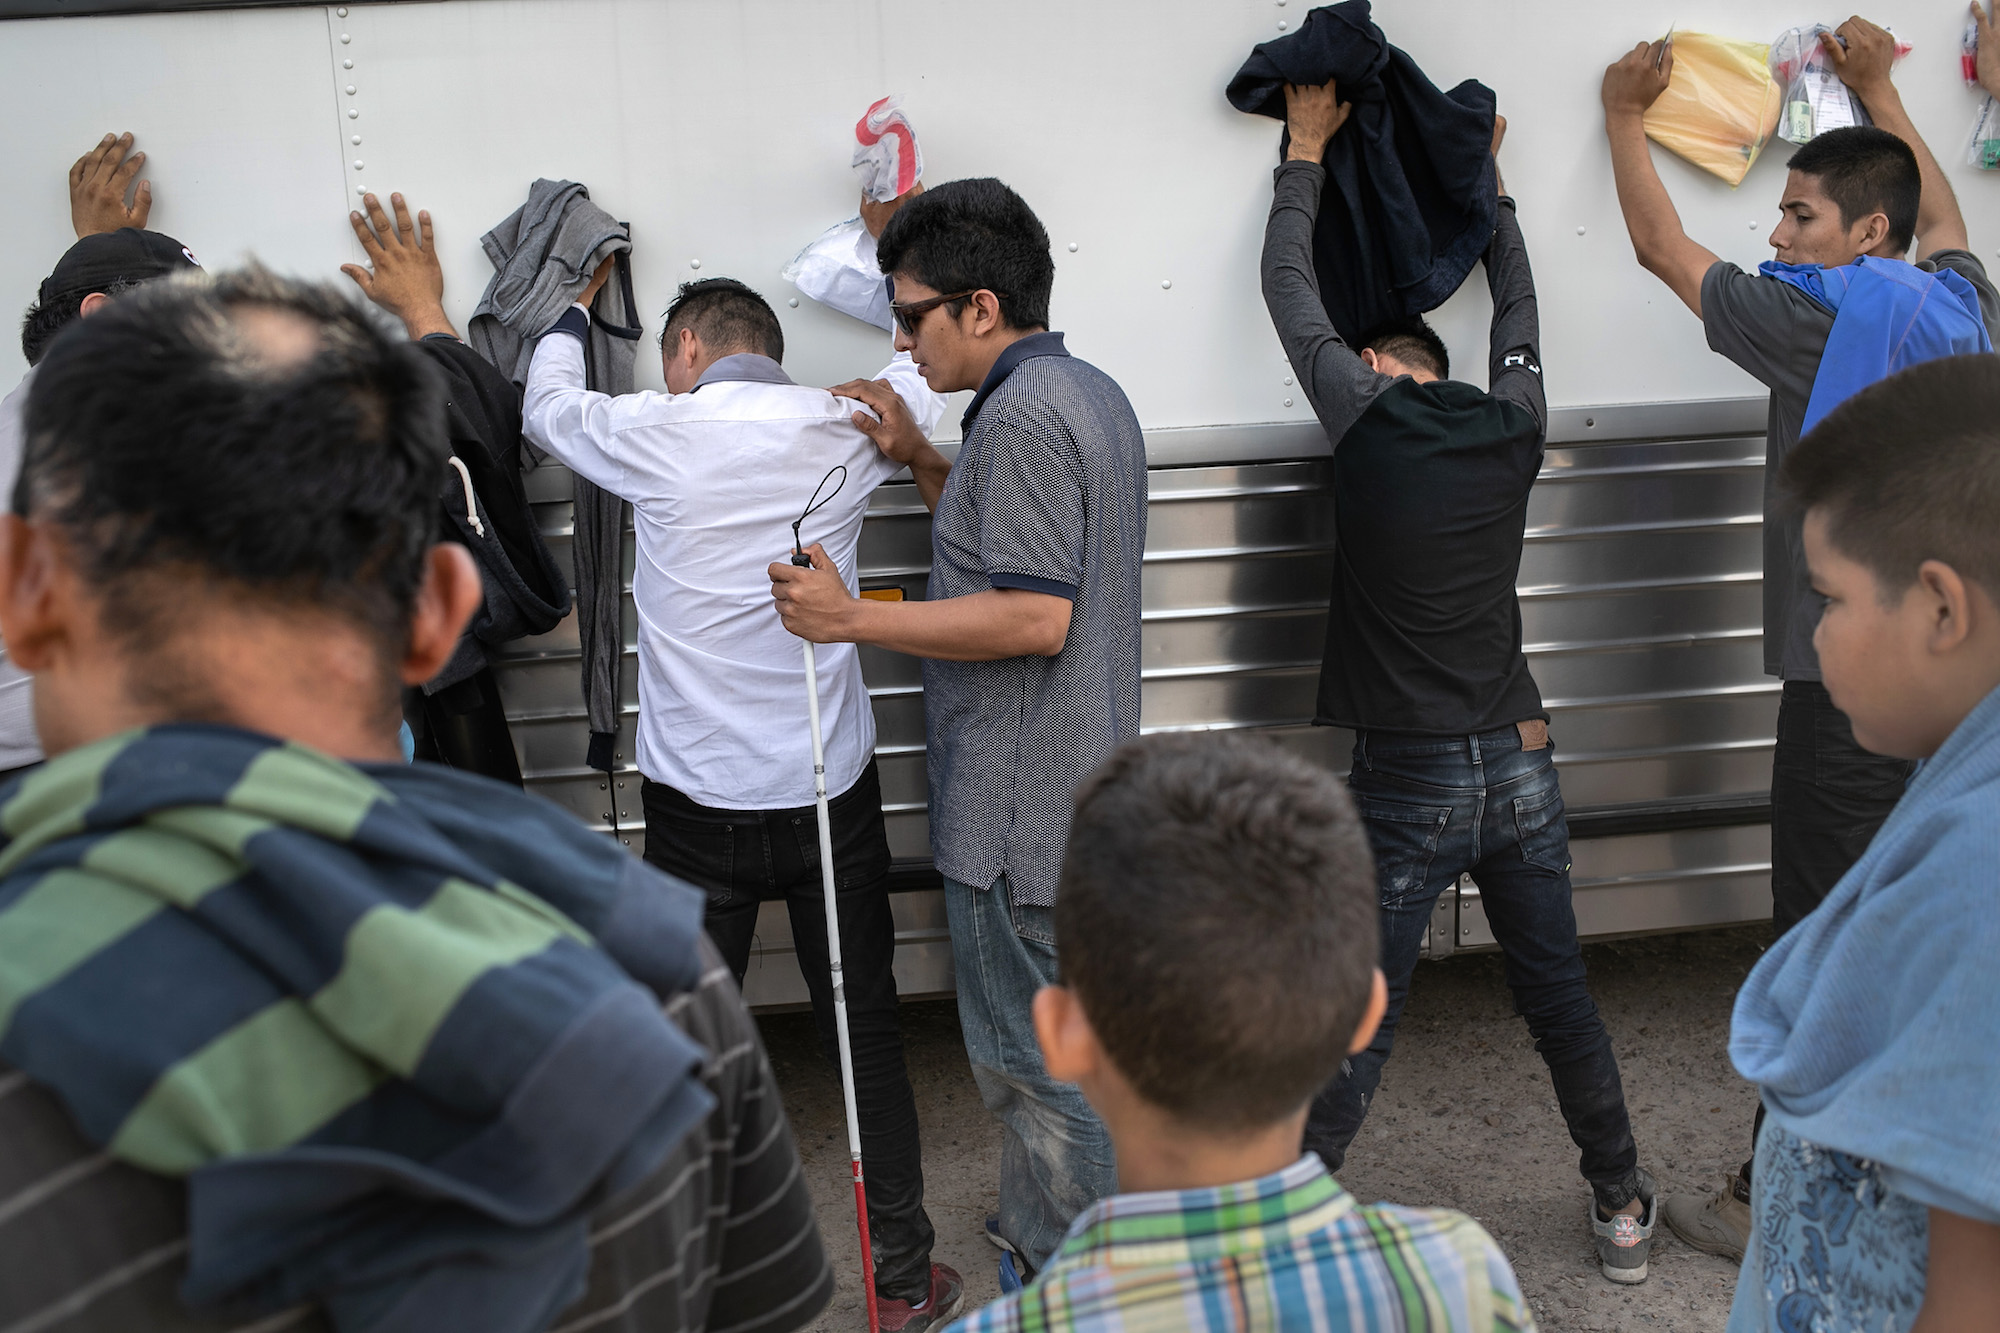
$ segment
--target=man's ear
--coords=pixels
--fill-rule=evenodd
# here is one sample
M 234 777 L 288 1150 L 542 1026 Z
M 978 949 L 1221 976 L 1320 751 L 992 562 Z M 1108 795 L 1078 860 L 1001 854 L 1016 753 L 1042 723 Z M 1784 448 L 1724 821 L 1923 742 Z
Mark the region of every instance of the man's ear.
M 698 333 L 693 328 L 684 326 L 676 332 L 675 356 L 680 363 L 690 368 L 700 363 L 706 357 L 706 348 Z
M 1383 972 L 1378 967 L 1373 973 L 1370 998 L 1367 1008 L 1350 1041 L 1347 1054 L 1357 1054 L 1367 1048 L 1377 1031 L 1386 1011 L 1387 1000 L 1386 981 Z
M 1371 370 L 1380 371 L 1380 367 L 1375 349 L 1366 347 L 1359 350 L 1359 356 Z
M 998 332 L 1005 327 L 998 296 L 989 290 L 981 289 L 968 298 L 967 307 L 973 314 L 971 331 L 975 337 Z
M 483 587 L 477 566 L 467 549 L 456 543 L 438 543 L 428 551 L 424 577 L 412 606 L 408 643 L 400 667 L 400 679 L 404 685 L 420 685 L 435 676 L 451 656 L 469 620 L 483 601 Z
M 1888 241 L 1890 234 L 1890 225 L 1887 216 L 1880 212 L 1875 212 L 1858 221 L 1854 228 L 1850 229 L 1851 242 L 1859 255 L 1872 255 Z M 1900 257 L 1900 253 L 1888 257 Z
M 1067 987 L 1052 984 L 1039 990 L 1033 999 L 1032 1014 L 1036 1033 L 1048 1074 L 1059 1082 L 1080 1083 L 1097 1071 L 1103 1059 L 1102 1048 L 1074 991 Z
M 109 304 L 112 298 L 103 292 L 94 292 L 85 296 L 79 305 L 79 316 L 88 317 Z
M 4 639 L 8 655 L 20 668 L 32 672 L 48 666 L 51 647 L 62 635 L 64 615 L 58 588 L 59 556 L 46 529 L 11 513 L 0 514 L 0 639 Z

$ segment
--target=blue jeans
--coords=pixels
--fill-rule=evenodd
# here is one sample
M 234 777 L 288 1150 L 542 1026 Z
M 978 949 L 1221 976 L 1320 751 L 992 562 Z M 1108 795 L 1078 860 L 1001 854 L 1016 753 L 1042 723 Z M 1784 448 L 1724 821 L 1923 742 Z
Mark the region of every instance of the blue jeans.
M 1033 1027 L 1031 1005 L 1036 991 L 1059 980 L 1051 909 L 1013 904 L 1005 876 L 990 886 L 976 887 L 945 878 L 945 895 L 956 970 L 959 1011 L 968 1057 L 984 1104 L 1003 1125 L 999 1217 L 1000 1232 L 1038 1270 L 1046 1265 L 1074 1218 L 1089 1205 L 1117 1191 L 1115 1165 L 1110 1135 L 1075 1085 L 1055 1081 L 1047 1074 Z
M 1588 991 L 1571 900 L 1568 837 L 1552 746 L 1524 751 L 1519 730 L 1512 726 L 1471 736 L 1441 738 L 1365 731 L 1357 737 L 1349 783 L 1373 847 L 1380 895 L 1382 967 L 1388 983 L 1388 1009 L 1375 1037 L 1314 1100 L 1304 1142 L 1337 1171 L 1380 1083 L 1435 901 L 1463 872 L 1472 874 L 1503 956 L 1506 982 L 1547 1066 L 1572 1138 L 1581 1151 L 1580 1169 L 1603 1206 L 1612 1210 L 1631 1201 L 1637 1156 L 1609 1034 Z

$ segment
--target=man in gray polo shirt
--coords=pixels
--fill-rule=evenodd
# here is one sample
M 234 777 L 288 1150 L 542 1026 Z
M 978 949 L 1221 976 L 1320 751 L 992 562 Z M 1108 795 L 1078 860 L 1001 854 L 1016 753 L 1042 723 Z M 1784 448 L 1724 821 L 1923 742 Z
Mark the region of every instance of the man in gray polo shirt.
M 945 884 L 965 1042 L 983 1100 L 1004 1125 L 999 1218 L 988 1225 L 993 1240 L 1039 1269 L 1080 1210 L 1117 1188 L 1110 1141 L 1076 1088 L 1051 1080 L 1043 1066 L 1030 1012 L 1034 992 L 1058 977 L 1051 909 L 1075 792 L 1085 776 L 1139 728 L 1140 572 L 1148 500 L 1143 437 L 1130 403 L 1113 379 L 1070 354 L 1046 322 L 1054 271 L 1046 232 L 1026 203 L 998 180 L 974 179 L 939 185 L 903 207 L 879 238 L 879 261 L 894 283 L 898 350 L 908 350 L 934 391 L 975 390 L 955 464 L 933 448 L 887 383 L 860 381 L 833 390 L 876 409 L 853 418 L 891 458 L 908 465 L 934 518 L 932 572 L 924 602 L 855 600 L 816 546 L 811 570 L 772 564 L 773 596 L 788 629 L 815 642 L 865 642 L 924 658 L 932 853 Z

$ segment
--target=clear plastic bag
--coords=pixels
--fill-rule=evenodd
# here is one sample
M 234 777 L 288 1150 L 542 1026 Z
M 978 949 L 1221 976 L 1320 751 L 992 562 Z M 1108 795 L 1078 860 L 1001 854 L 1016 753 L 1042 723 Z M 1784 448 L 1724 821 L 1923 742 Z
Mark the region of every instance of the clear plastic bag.
M 872 104 L 855 126 L 856 145 L 851 163 L 861 178 L 864 195 L 874 203 L 888 203 L 915 186 L 923 171 L 922 151 L 897 95 L 889 95 Z
M 1976 113 L 1967 151 L 1967 164 L 1985 170 L 2000 170 L 2000 102 L 1987 95 Z
M 1767 68 L 1768 49 L 1764 43 L 1740 41 L 1694 32 L 1676 32 L 1672 39 L 1673 62 L 1668 87 L 1643 117 L 1647 136 L 1685 159 L 1734 185 L 1740 183 L 1768 140 L 1778 121 L 1780 93 Z
M 1873 123 L 1859 98 L 1842 82 L 1821 41 L 1821 34 L 1834 32 L 1826 23 L 1788 29 L 1771 44 L 1768 61 L 1771 79 L 1784 90 L 1782 115 L 1777 129 L 1781 137 L 1800 145 L 1830 130 Z M 1908 43 L 1897 42 L 1894 57 L 1898 61 L 1912 49 Z

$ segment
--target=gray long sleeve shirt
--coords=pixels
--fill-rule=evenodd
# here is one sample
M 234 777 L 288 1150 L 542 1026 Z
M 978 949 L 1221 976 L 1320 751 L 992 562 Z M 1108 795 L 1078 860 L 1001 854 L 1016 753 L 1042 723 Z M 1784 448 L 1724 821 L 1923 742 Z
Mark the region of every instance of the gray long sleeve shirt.
M 1528 496 L 1540 466 L 1547 414 L 1541 378 L 1534 285 L 1511 200 L 1502 199 L 1496 232 L 1484 258 L 1494 305 L 1488 391 L 1446 379 L 1425 382 L 1375 372 L 1339 337 L 1325 312 L 1315 283 L 1311 244 L 1324 173 L 1317 163 L 1288 163 L 1278 169 L 1262 264 L 1265 299 L 1286 352 L 1335 449 L 1333 479 L 1336 536 L 1335 565 L 1316 721 L 1355 728 L 1436 736 L 1475 734 L 1546 715 L 1523 654 L 1521 622 L 1515 592 Z
M 1312 254 L 1313 232 L 1326 177 L 1322 165 L 1294 160 L 1278 167 L 1262 260 L 1262 285 L 1266 304 L 1289 359 L 1332 444 L 1338 446 L 1350 427 L 1395 378 L 1372 370 L 1335 330 L 1319 293 Z M 1538 309 L 1531 271 L 1512 199 L 1502 195 L 1495 234 L 1484 259 L 1493 305 L 1489 359 L 1489 394 L 1527 408 L 1545 433 L 1547 410 L 1540 366 Z

